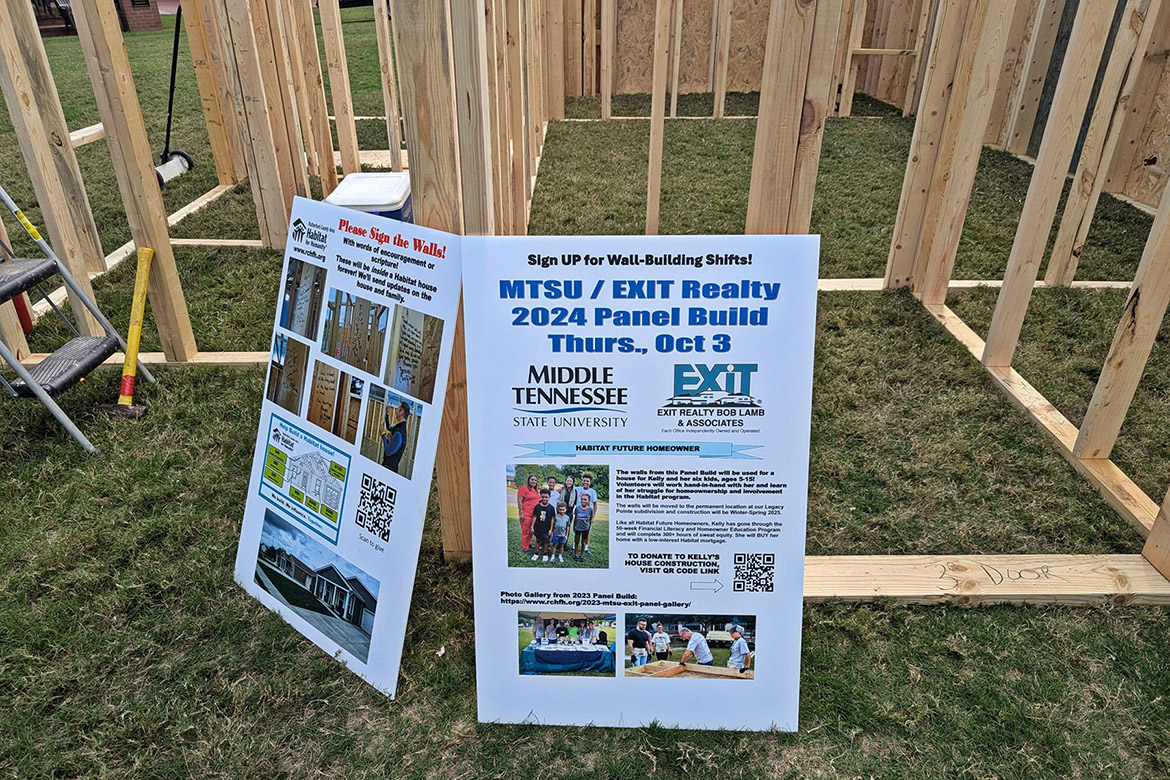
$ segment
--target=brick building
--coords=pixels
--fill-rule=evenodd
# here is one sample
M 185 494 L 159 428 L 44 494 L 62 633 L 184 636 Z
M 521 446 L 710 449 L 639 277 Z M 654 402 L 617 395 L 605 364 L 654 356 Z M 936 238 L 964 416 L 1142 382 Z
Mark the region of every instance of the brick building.
M 72 20 L 71 0 L 30 0 L 35 10 L 38 23 L 42 36 L 70 35 L 77 34 Z M 123 31 L 145 31 L 162 30 L 162 25 L 156 0 L 114 0 Z

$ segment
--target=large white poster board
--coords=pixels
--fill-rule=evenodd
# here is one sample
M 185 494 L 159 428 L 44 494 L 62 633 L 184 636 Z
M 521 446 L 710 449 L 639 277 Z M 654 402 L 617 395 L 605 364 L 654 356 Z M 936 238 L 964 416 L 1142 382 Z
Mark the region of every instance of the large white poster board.
M 257 443 L 235 572 L 239 584 L 311 640 L 384 693 L 394 696 L 435 455 L 460 289 L 460 237 L 299 198 L 293 206 Z
M 796 729 L 816 287 L 819 238 L 806 236 L 470 238 L 464 240 L 473 534 L 478 702 L 480 721 L 637 726 L 649 723 L 691 728 Z M 550 519 L 541 488 L 550 503 L 567 505 Z

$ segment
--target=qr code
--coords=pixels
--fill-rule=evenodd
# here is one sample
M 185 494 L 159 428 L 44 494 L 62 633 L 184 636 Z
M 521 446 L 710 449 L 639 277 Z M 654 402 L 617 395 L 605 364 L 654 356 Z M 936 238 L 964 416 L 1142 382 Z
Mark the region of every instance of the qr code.
M 397 490 L 367 474 L 363 473 L 358 508 L 355 519 L 356 523 L 388 543 Z
M 740 592 L 772 592 L 774 588 L 775 562 L 775 555 L 771 553 L 735 553 L 734 558 L 735 569 L 733 585 L 733 591 Z

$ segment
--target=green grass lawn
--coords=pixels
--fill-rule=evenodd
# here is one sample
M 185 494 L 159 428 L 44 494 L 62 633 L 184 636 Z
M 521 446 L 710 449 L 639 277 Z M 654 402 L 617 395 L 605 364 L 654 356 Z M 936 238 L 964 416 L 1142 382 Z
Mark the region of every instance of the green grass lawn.
M 477 725 L 473 640 L 497 629 L 474 625 L 470 567 L 443 563 L 435 502 L 430 504 L 407 632 L 398 699 L 389 702 L 245 594 L 231 579 L 262 392 L 263 368 L 160 367 L 157 386 L 139 385 L 150 414 L 135 423 L 106 419 L 95 408 L 117 396 L 117 372 L 98 372 L 61 402 L 107 457 L 89 459 L 36 404 L 0 402 L 0 734 L 0 776 L 25 777 L 514 777 L 530 774 L 537 759 L 570 778 L 718 775 L 727 778 L 1163 778 L 1170 774 L 1170 616 L 1164 608 L 909 607 L 893 603 L 812 605 L 804 613 L 800 733 L 794 735 Z M 1138 552 L 1142 542 L 997 391 L 971 357 L 906 294 L 833 293 L 819 296 L 807 547 L 811 554 Z M 822 277 L 881 276 L 913 123 L 874 105 L 878 119 L 828 122 L 813 224 L 823 235 Z M 553 123 L 533 204 L 532 233 L 637 233 L 643 230 L 648 122 Z M 671 233 L 742 232 L 754 121 L 667 123 L 662 230 Z M 1076 423 L 1082 416 L 1121 309 L 1121 292 L 1039 291 L 1025 325 L 1016 367 Z M 275 253 L 176 249 L 201 348 L 268 350 L 280 262 Z M 960 249 L 955 277 L 1002 275 L 1031 168 L 1011 156 L 985 150 Z M 1164 330 L 1115 453 L 1116 461 L 1156 500 L 1170 481 L 1170 370 Z M 1080 279 L 1129 278 L 1135 270 L 1151 219 L 1105 197 L 1081 262 Z M 172 211 L 215 185 L 184 45 L 175 144 L 192 152 L 201 166 L 166 189 Z M 154 146 L 161 144 L 170 33 L 129 34 L 130 55 Z M 107 252 L 129 237 L 103 143 L 83 148 L 81 162 Z M 381 113 L 368 8 L 344 12 L 356 112 Z M 47 41 L 71 129 L 98 121 L 75 38 Z M 250 194 L 241 189 L 174 230 L 184 236 L 255 237 Z M 0 115 L 0 178 L 39 221 L 6 117 Z M 128 264 L 97 283 L 99 300 L 124 327 L 134 269 Z M 982 332 L 995 302 L 994 290 L 951 295 L 953 307 Z M 359 125 L 364 145 L 383 131 L 376 121 Z M 751 106 L 752 96 L 736 96 L 732 114 Z M 41 346 L 52 336 L 45 326 L 31 340 Z M 572 111 L 593 111 L 597 102 L 579 101 Z M 150 325 L 143 346 L 158 344 Z

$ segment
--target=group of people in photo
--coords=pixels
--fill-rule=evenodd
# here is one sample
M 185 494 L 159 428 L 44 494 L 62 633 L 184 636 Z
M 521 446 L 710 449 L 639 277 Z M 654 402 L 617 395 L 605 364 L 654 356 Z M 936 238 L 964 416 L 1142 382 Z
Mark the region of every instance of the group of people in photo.
M 630 629 L 625 637 L 628 655 L 634 668 L 649 663 L 652 652 L 656 661 L 670 661 L 672 638 L 662 623 L 656 623 L 652 634 L 645 619 L 639 619 L 634 627 Z M 679 641 L 687 643 L 678 661 L 684 667 L 689 661 L 702 666 L 714 666 L 714 656 L 703 633 L 693 630 L 685 624 L 678 624 L 676 631 Z M 744 628 L 734 624 L 727 627 L 731 640 L 727 667 L 743 673 L 750 669 L 752 654 L 743 636 Z
M 597 511 L 598 495 L 592 486 L 593 476 L 587 472 L 581 476 L 581 485 L 577 487 L 573 476 L 565 476 L 563 484 L 558 484 L 556 475 L 549 474 L 542 485 L 536 472 L 529 474 L 525 483 L 517 489 L 516 497 L 523 553 L 536 562 L 564 563 L 564 555 L 571 535 L 573 541 L 572 560 L 581 563 L 589 553 L 589 535 Z
M 538 644 L 575 644 L 608 646 L 609 642 L 608 632 L 597 627 L 594 621 L 581 619 L 565 620 L 550 619 L 544 620 L 538 618 L 533 623 L 533 640 Z

